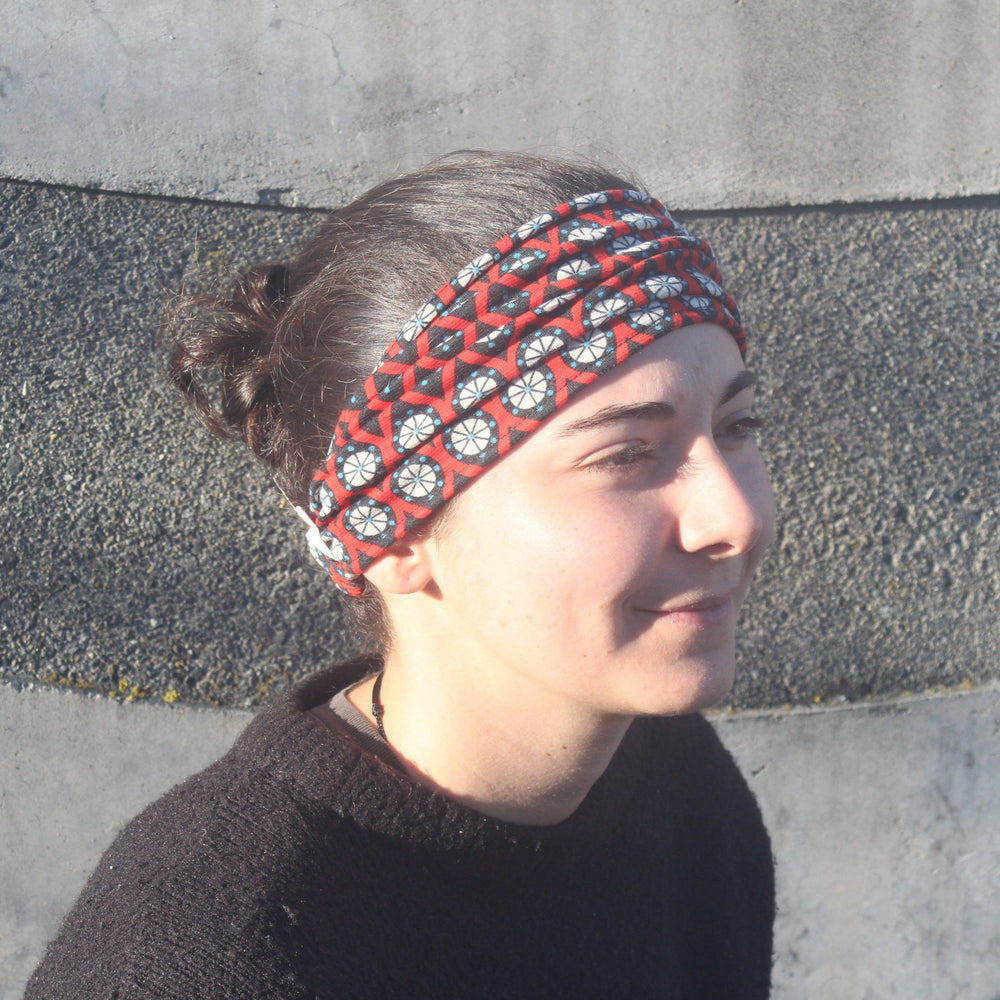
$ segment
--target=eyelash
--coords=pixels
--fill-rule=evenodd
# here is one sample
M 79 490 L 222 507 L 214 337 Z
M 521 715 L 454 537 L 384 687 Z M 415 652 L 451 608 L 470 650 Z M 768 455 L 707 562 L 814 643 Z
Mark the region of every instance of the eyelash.
M 644 445 L 630 445 L 616 451 L 593 463 L 590 468 L 595 470 L 627 468 L 654 457 L 654 450 Z

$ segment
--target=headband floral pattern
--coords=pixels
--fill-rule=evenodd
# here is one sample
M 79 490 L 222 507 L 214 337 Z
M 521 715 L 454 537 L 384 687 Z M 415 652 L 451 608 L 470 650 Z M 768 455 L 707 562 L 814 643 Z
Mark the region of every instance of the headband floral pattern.
M 708 244 L 690 235 L 655 199 L 636 191 L 612 190 L 582 196 L 531 219 L 465 267 L 408 321 L 339 418 L 328 457 L 310 485 L 310 547 L 340 588 L 351 595 L 363 592 L 365 569 L 579 391 L 663 335 L 686 325 L 710 322 L 727 329 L 745 353 L 745 334 L 735 302 L 723 289 L 720 271 Z

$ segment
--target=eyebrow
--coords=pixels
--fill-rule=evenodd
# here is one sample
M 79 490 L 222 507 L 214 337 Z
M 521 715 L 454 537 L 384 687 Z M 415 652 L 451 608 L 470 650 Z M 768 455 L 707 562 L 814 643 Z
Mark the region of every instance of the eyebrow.
M 617 405 L 606 407 L 587 417 L 571 422 L 559 430 L 558 436 L 563 437 L 599 428 L 612 423 L 638 419 L 650 419 L 669 420 L 676 416 L 676 409 L 670 404 L 659 400 L 632 405 Z M 729 380 L 720 396 L 717 406 L 723 405 L 747 389 L 756 385 L 759 380 L 757 374 L 745 369 Z
M 755 387 L 759 381 L 757 374 L 749 370 L 743 370 L 729 381 L 720 398 L 719 405 L 725 404 L 747 388 Z
M 656 419 L 665 420 L 673 418 L 676 412 L 673 406 L 664 402 L 651 401 L 646 403 L 631 405 L 618 405 L 606 407 L 589 416 L 570 423 L 559 430 L 558 436 L 561 437 L 595 429 L 611 423 L 637 419 Z

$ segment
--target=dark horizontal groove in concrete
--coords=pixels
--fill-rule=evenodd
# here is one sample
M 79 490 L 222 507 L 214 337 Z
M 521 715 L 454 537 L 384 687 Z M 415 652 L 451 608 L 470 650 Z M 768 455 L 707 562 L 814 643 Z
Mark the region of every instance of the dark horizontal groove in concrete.
M 1000 209 L 1000 191 L 996 194 L 985 194 L 919 199 L 882 200 L 850 202 L 844 201 L 705 209 L 695 207 L 671 208 L 678 216 L 696 215 L 701 218 L 766 217 L 781 218 L 803 213 L 828 212 L 839 215 L 876 213 L 897 210 L 935 210 L 945 208 Z M 207 206 L 304 215 L 332 211 L 343 206 L 292 206 L 199 197 L 170 195 L 59 183 L 11 177 L 0 177 L 0 182 L 44 189 L 143 201 Z
M 744 218 L 751 216 L 762 218 L 782 218 L 799 214 L 827 212 L 837 215 L 854 215 L 875 214 L 880 212 L 934 210 L 953 208 L 964 209 L 1000 209 L 1000 193 L 988 195 L 976 195 L 921 199 L 886 200 L 854 202 L 835 202 L 721 209 L 701 209 L 689 208 L 672 210 L 679 216 L 694 215 L 707 219 Z
M 155 203 L 172 203 L 185 206 L 206 206 L 244 210 L 249 209 L 268 212 L 306 215 L 312 213 L 331 211 L 332 207 L 322 206 L 291 206 L 217 199 L 170 195 L 59 183 L 10 177 L 0 177 L 0 183 L 13 184 L 45 190 L 100 196 Z

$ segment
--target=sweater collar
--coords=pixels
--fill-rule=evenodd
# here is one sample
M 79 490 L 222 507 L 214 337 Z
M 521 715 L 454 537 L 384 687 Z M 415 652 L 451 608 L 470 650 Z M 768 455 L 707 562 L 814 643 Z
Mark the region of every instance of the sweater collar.
M 319 672 L 289 689 L 255 719 L 234 749 L 252 757 L 247 766 L 263 766 L 269 779 L 289 781 L 310 802 L 322 821 L 345 821 L 448 865 L 461 866 L 464 876 L 476 868 L 484 879 L 508 878 L 517 867 L 534 876 L 581 862 L 598 852 L 612 835 L 629 799 L 637 793 L 646 752 L 643 724 L 633 723 L 604 773 L 572 815 L 557 825 L 540 827 L 508 823 L 483 814 L 418 783 L 391 768 L 346 737 L 333 733 L 307 712 L 331 698 L 338 691 L 380 668 L 378 658 L 363 657 Z

